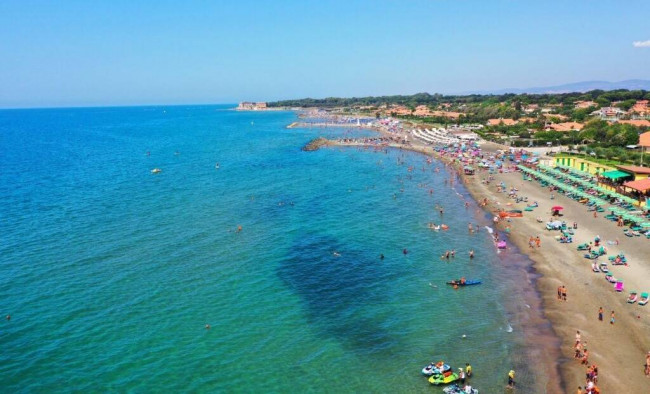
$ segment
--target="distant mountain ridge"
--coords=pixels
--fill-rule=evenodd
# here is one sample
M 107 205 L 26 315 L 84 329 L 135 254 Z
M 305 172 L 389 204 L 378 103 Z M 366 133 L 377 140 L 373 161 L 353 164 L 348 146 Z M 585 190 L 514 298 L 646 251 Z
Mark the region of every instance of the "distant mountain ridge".
M 605 91 L 622 89 L 635 90 L 650 90 L 650 80 L 636 79 L 632 79 L 617 82 L 601 81 L 587 81 L 571 83 L 561 85 L 544 87 L 518 88 L 511 88 L 492 90 L 467 92 L 462 94 L 504 94 L 508 93 L 521 94 L 525 93 L 534 94 L 555 94 L 577 92 L 585 92 L 593 90 L 605 90 Z

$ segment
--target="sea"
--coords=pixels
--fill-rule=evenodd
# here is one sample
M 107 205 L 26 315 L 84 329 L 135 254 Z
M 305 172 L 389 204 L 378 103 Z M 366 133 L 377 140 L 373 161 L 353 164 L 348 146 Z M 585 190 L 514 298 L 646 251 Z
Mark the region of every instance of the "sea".
M 226 393 L 367 392 L 443 392 L 429 383 L 420 370 L 432 361 L 443 360 L 457 370 L 471 363 L 474 373 L 469 382 L 482 393 L 504 392 L 509 369 L 517 372 L 517 386 L 542 393 L 549 380 L 558 379 L 539 365 L 549 348 L 559 344 L 543 316 L 530 261 L 513 247 L 499 253 L 489 232 L 490 217 L 480 210 L 456 175 L 445 164 L 414 153 L 393 149 L 327 148 L 308 153 L 300 148 L 315 137 L 372 137 L 375 132 L 356 128 L 285 128 L 298 118 L 292 111 L 237 112 L 225 105 L 0 110 L 0 378 L 3 392 L 222 392 Z M 462 277 L 481 280 L 483 284 L 455 290 L 444 282 Z M 448 225 L 448 231 L 431 231 L 429 223 Z M 455 258 L 440 258 L 453 248 Z M 470 234 L 469 223 L 481 229 Z

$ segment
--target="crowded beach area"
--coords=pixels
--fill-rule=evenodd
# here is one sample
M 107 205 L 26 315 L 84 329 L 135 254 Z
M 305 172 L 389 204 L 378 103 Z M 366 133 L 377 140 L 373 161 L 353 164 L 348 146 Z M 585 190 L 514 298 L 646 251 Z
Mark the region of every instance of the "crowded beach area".
M 561 385 L 566 392 L 595 393 L 641 393 L 650 391 L 650 308 L 647 304 L 650 287 L 650 210 L 645 203 L 644 192 L 622 187 L 622 177 L 638 185 L 637 177 L 643 178 L 644 168 L 629 169 L 627 173 L 619 169 L 585 170 L 585 165 L 557 159 L 542 152 L 531 152 L 480 140 L 470 129 L 427 129 L 403 124 L 393 119 L 378 119 L 364 123 L 368 128 L 379 132 L 378 136 L 361 138 L 346 137 L 328 141 L 322 145 L 341 147 L 346 146 L 372 150 L 399 149 L 419 152 L 437 159 L 452 167 L 475 199 L 477 205 L 493 217 L 495 245 L 505 249 L 515 247 L 534 261 L 534 268 L 541 276 L 535 285 L 543 301 L 544 314 L 561 342 L 561 356 L 555 361 L 562 376 Z M 352 118 L 337 117 L 328 121 L 353 128 L 363 126 Z M 319 113 L 319 124 L 326 124 Z M 621 189 L 635 192 L 621 194 Z

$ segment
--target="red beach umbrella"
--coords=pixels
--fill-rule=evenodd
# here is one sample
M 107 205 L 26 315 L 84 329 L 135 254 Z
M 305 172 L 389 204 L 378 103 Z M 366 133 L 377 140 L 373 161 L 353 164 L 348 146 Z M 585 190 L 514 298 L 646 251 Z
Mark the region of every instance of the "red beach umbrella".
M 551 208 L 551 210 L 556 211 L 557 211 L 565 209 L 561 206 L 555 206 Z

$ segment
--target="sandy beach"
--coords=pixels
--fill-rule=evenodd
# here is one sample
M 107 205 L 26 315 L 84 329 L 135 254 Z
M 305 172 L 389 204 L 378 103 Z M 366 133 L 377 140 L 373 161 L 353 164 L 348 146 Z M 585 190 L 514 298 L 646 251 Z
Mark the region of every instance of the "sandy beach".
M 480 170 L 474 175 L 463 175 L 462 170 L 457 172 L 476 201 L 487 199 L 488 203 L 484 208 L 493 215 L 501 209 L 525 209 L 527 202 L 515 203 L 506 191 L 498 192 L 497 185 L 503 182 L 507 188 L 516 187 L 518 196 L 528 197 L 528 203 L 536 202 L 540 205 L 531 212 L 524 212 L 523 217 L 499 221 L 497 228 L 505 233 L 508 227 L 507 241 L 534 260 L 534 268 L 541 276 L 535 283 L 542 300 L 543 312 L 561 342 L 560 353 L 539 355 L 541 364 L 554 363 L 557 368 L 550 365 L 542 368 L 559 371 L 562 377 L 547 385 L 547 392 L 576 392 L 579 386 L 585 388 L 587 367 L 574 357 L 576 332 L 580 331 L 582 344 L 588 351 L 588 365 L 596 364 L 598 368 L 598 386 L 603 393 L 639 393 L 650 392 L 650 380 L 644 374 L 645 355 L 650 349 L 650 319 L 647 306 L 626 303 L 630 290 L 641 292 L 650 291 L 650 262 L 646 257 L 650 251 L 650 241 L 644 237 L 628 237 L 623 234 L 622 228 L 604 218 L 606 212 L 593 216 L 586 206 L 555 192 L 552 200 L 550 192 L 536 181 L 524 180 L 521 172 L 505 172 L 492 175 L 494 179 L 488 184 L 481 181 L 488 177 L 487 171 Z M 590 260 L 583 257 L 584 251 L 577 251 L 577 245 L 595 240 L 596 235 L 600 237 L 608 253 L 598 260 L 607 262 L 607 256 L 624 252 L 629 265 L 609 266 L 614 277 L 624 282 L 624 291 L 616 292 L 613 285 L 605 279 L 605 273 L 592 273 Z M 554 204 L 564 206 L 562 219 L 571 226 L 575 221 L 578 225 L 573 243 L 560 243 L 556 238 L 560 232 L 546 230 L 545 223 L 551 218 L 551 208 Z M 390 142 L 386 147 L 411 150 L 436 157 L 449 163 L 449 159 L 436 153 L 431 146 Z M 490 143 L 482 143 L 482 151 L 489 153 L 505 147 Z M 557 290 L 560 285 L 567 288 L 567 301 L 558 300 Z M 540 248 L 529 246 L 529 238 L 540 236 Z M 365 146 L 363 142 L 333 143 L 329 145 L 350 146 Z M 598 313 L 600 306 L 604 312 L 603 320 L 599 322 Z M 609 323 L 612 310 L 615 314 L 615 324 Z M 460 170 L 460 163 L 452 164 Z M 395 134 L 381 133 L 387 137 Z
M 521 172 L 496 174 L 488 186 L 480 181 L 485 175 L 479 172 L 473 177 L 466 177 L 468 187 L 476 198 L 487 198 L 490 202 L 486 208 L 493 212 L 503 208 L 524 209 L 527 203 L 515 204 L 505 192 L 496 192 L 496 185 L 502 181 L 509 187 L 517 187 L 519 196 L 527 196 L 529 202 L 537 201 L 540 206 L 532 212 L 526 212 L 522 218 L 515 218 L 499 223 L 501 230 L 510 225 L 509 240 L 514 243 L 535 262 L 535 268 L 543 275 L 538 282 L 538 289 L 543 299 L 545 313 L 557 334 L 562 340 L 562 352 L 565 358 L 559 361 L 567 391 L 576 390 L 578 386 L 584 387 L 586 367 L 573 358 L 576 331 L 581 331 L 581 339 L 589 351 L 589 363 L 596 363 L 599 371 L 598 385 L 603 392 L 618 392 L 641 393 L 650 391 L 650 381 L 644 376 L 643 367 L 646 352 L 650 349 L 650 320 L 646 307 L 626 302 L 630 289 L 641 292 L 650 290 L 650 267 L 646 256 L 650 250 L 650 240 L 640 237 L 629 238 L 623 235 L 622 228 L 603 218 L 603 213 L 594 218 L 585 206 L 560 194 L 551 201 L 548 189 L 542 187 L 535 181 L 524 181 Z M 604 273 L 594 273 L 591 269 L 591 261 L 583 257 L 584 252 L 575 250 L 578 244 L 592 241 L 599 235 L 607 247 L 608 256 L 624 252 L 629 262 L 628 266 L 610 266 L 610 270 L 616 278 L 624 282 L 625 291 L 615 292 L 613 285 L 606 281 Z M 564 207 L 564 215 L 561 219 L 570 224 L 577 221 L 578 227 L 573 243 L 561 243 L 554 238 L 559 232 L 545 230 L 545 223 L 550 217 L 550 208 L 556 204 Z M 566 302 L 557 300 L 557 287 L 565 285 L 568 291 Z M 530 237 L 541 237 L 541 248 L 530 248 L 528 242 Z M 605 311 L 603 321 L 598 320 L 599 306 Z M 615 324 L 609 324 L 611 311 L 615 311 Z M 543 218 L 543 224 L 536 221 L 537 216 Z

